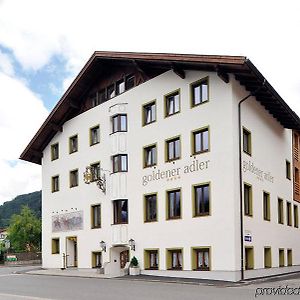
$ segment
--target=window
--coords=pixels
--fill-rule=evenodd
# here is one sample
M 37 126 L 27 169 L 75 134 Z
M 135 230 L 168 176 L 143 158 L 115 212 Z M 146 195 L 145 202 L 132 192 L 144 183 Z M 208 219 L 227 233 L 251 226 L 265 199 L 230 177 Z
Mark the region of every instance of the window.
M 146 125 L 152 123 L 156 121 L 156 102 L 154 101 L 152 102 L 147 104 L 143 106 L 143 125 Z
M 252 186 L 247 184 L 244 184 L 244 214 L 247 216 L 253 216 L 252 201 Z
M 70 171 L 70 188 L 78 186 L 78 169 Z
M 292 210 L 291 203 L 289 202 L 287 202 L 287 213 L 286 211 L 287 215 L 287 224 L 288 226 L 292 226 Z
M 69 152 L 70 154 L 78 151 L 78 135 L 75 135 L 69 138 Z
M 116 86 L 116 95 L 123 94 L 121 93 L 125 92 L 125 83 L 124 79 L 120 79 L 122 80 L 117 81 Z
M 146 195 L 144 199 L 145 207 L 145 222 L 152 222 L 157 221 L 157 196 L 156 194 L 152 194 L 150 195 Z
M 298 206 L 296 205 L 294 205 L 294 227 L 298 228 L 298 224 L 299 226 L 298 221 Z
M 115 84 L 113 84 L 107 87 L 107 99 L 111 99 L 111 98 L 115 97 L 116 93 L 115 92 Z
M 92 252 L 92 268 L 101 268 L 102 266 L 102 253 L 100 252 Z
M 128 90 L 134 87 L 135 83 L 135 79 L 134 75 L 128 75 L 127 77 L 126 75 L 125 82 L 125 86 L 126 90 Z
M 96 126 L 90 129 L 90 144 L 91 146 L 99 143 L 100 141 L 100 129 L 99 125 Z
M 98 181 L 96 180 L 100 179 L 100 163 L 98 162 L 96 163 L 94 163 L 90 165 L 91 167 L 92 177 L 92 181 Z
M 263 216 L 264 220 L 270 221 L 270 194 L 266 192 L 263 192 Z
M 166 160 L 167 162 L 175 160 L 180 159 L 181 154 L 180 147 L 180 137 L 177 137 L 166 141 L 166 148 L 167 146 L 166 153 Z
M 265 247 L 264 250 L 264 268 L 270 268 L 272 267 L 271 252 L 271 248 L 269 247 Z
M 209 132 L 208 128 L 206 128 L 194 132 L 192 133 L 193 145 L 192 153 L 193 155 L 201 153 L 206 152 L 209 150 Z
M 290 180 L 291 178 L 291 166 L 290 162 L 286 160 L 286 178 Z
M 253 247 L 245 247 L 245 268 L 246 270 L 250 270 L 254 268 L 254 252 Z
M 193 248 L 192 251 L 193 251 L 192 254 L 193 255 L 192 260 L 192 266 L 193 270 L 202 271 L 209 271 L 210 269 L 210 254 L 209 248 Z
M 59 157 L 59 144 L 57 143 L 52 145 L 51 146 L 51 159 L 52 161 L 58 159 Z
M 279 198 L 278 199 L 278 223 L 280 224 L 284 224 L 284 207 L 283 200 Z
M 60 252 L 60 247 L 59 238 L 53 238 L 52 241 L 52 254 L 59 254 Z
M 91 227 L 92 229 L 96 228 L 100 228 L 101 226 L 101 208 L 100 204 L 96 204 L 98 205 L 92 205 L 91 208 Z
M 114 219 L 114 224 L 127 224 L 128 222 L 128 200 L 115 200 L 113 201 Z
M 159 262 L 159 254 L 157 249 L 152 249 L 148 250 L 145 250 L 144 255 L 144 264 L 145 269 L 152 270 L 158 270 Z
M 174 270 L 182 270 L 183 266 L 183 261 L 182 250 L 180 249 L 167 249 L 167 269 Z
M 59 191 L 59 176 L 57 175 L 58 176 L 53 176 L 52 179 L 52 192 L 56 192 Z
M 166 96 L 165 97 L 165 117 L 170 116 L 180 112 L 180 98 L 179 91 L 177 91 L 173 93 Z
M 105 89 L 103 89 L 99 91 L 93 94 L 95 95 L 91 96 L 91 103 L 92 107 L 94 107 L 106 101 L 106 94 Z
M 251 155 L 251 135 L 250 131 L 246 130 L 248 129 L 243 128 L 243 151 L 248 154 Z
M 128 161 L 127 154 L 119 154 L 121 155 L 117 155 L 113 156 L 112 161 L 113 159 L 113 171 L 114 173 L 119 172 L 127 172 L 128 170 Z
M 181 217 L 181 202 L 180 204 L 181 198 L 181 192 L 179 188 L 178 190 L 174 190 L 170 191 L 167 192 L 167 219 L 177 219 Z
M 112 131 L 113 133 L 118 132 L 127 132 L 127 115 L 125 114 L 120 114 L 113 117 L 112 118 Z
M 287 249 L 287 264 L 288 266 L 292 266 L 293 265 L 292 256 L 292 249 Z
M 209 184 L 205 184 L 201 185 L 198 185 L 193 187 L 194 189 L 194 216 L 200 216 L 209 215 L 210 207 L 210 195 Z
M 153 166 L 157 164 L 157 150 L 156 145 L 152 145 L 144 148 L 144 168 Z
M 204 102 L 208 101 L 208 79 L 203 79 L 192 84 L 191 87 L 192 105 L 192 106 L 196 106 Z
M 284 267 L 285 265 L 284 253 L 284 249 L 279 249 L 279 267 Z

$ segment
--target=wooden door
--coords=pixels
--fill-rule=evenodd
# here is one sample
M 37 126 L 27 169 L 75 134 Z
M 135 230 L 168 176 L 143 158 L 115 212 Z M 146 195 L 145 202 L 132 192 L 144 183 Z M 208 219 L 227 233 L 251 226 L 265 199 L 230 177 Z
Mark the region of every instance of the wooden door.
M 129 250 L 124 250 L 126 251 L 122 251 L 120 254 L 120 268 L 123 269 L 128 261 L 129 261 Z

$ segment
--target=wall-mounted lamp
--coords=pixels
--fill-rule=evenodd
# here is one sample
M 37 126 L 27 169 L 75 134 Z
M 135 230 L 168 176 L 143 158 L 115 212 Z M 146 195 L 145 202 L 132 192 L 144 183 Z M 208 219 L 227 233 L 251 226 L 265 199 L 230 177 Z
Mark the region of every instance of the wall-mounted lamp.
M 131 250 L 135 251 L 135 247 L 136 245 L 135 241 L 131 238 L 128 242 L 131 249 Z
M 102 240 L 100 243 L 100 247 L 101 251 L 106 252 L 106 243 Z

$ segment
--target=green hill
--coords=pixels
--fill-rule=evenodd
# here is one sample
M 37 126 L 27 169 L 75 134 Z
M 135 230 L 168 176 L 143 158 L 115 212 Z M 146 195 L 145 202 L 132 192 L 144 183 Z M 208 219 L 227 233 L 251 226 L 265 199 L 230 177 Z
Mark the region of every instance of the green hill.
M 41 218 L 41 191 L 37 191 L 32 193 L 20 195 L 13 199 L 13 200 L 5 202 L 0 207 L 0 228 L 4 228 L 8 227 L 10 218 L 14 214 L 19 214 L 21 210 L 22 206 L 26 205 L 31 209 L 32 209 L 35 214 L 38 218 Z

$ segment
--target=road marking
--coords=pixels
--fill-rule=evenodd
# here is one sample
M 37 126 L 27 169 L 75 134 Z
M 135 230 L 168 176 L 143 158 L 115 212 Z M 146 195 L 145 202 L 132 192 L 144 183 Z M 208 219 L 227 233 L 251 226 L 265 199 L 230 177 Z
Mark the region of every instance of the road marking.
M 50 298 L 44 298 L 29 296 L 18 295 L 14 294 L 10 294 L 0 293 L 0 297 L 6 297 L 4 298 L 2 299 L 8 299 L 7 297 L 12 297 L 20 299 L 38 300 L 54 300 Z
M 22 275 L 20 274 L 12 273 L 10 274 L 1 274 L 0 277 L 5 277 L 9 276 Z

